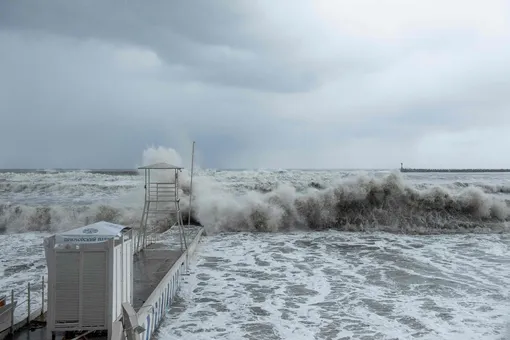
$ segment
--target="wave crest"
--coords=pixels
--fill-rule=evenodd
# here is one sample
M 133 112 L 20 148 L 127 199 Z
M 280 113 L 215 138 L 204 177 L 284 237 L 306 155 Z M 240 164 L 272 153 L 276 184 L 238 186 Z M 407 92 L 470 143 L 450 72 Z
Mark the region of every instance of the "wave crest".
M 323 230 L 332 228 L 342 230 L 380 230 L 411 233 L 435 233 L 487 231 L 505 231 L 510 210 L 505 200 L 485 194 L 480 188 L 468 187 L 456 192 L 440 186 L 422 189 L 413 188 L 405 182 L 399 174 L 394 173 L 381 178 L 362 176 L 344 179 L 334 185 L 322 189 L 310 188 L 302 193 L 291 187 L 282 185 L 267 193 L 248 192 L 232 201 L 227 200 L 228 194 L 215 195 L 216 199 L 208 200 L 203 196 L 197 198 L 196 207 L 198 220 L 212 231 L 283 231 L 295 229 Z
M 453 188 L 445 186 L 417 187 L 404 180 L 400 174 L 393 173 L 382 177 L 375 177 L 366 175 L 348 176 L 333 184 L 312 183 L 295 185 L 285 184 L 268 185 L 265 190 L 255 189 L 240 192 L 207 176 L 197 176 L 194 187 L 191 222 L 202 224 L 209 233 L 229 231 L 258 231 L 273 232 L 295 230 L 314 230 L 335 229 L 349 231 L 361 231 L 378 230 L 416 234 L 474 232 L 507 232 L 510 209 L 506 201 L 500 196 L 485 193 L 482 188 L 471 186 Z M 137 228 L 141 217 L 143 204 L 143 192 L 139 188 L 131 192 L 131 202 L 127 203 L 120 199 L 108 204 L 77 205 L 73 206 L 54 205 L 37 207 L 13 204 L 0 205 L 0 231 L 16 232 L 31 231 L 55 231 L 72 228 L 97 221 L 104 220 Z M 189 179 L 183 172 L 181 206 L 185 221 L 188 215 Z M 173 222 L 165 219 L 160 219 L 151 223 L 160 230 L 165 230 Z

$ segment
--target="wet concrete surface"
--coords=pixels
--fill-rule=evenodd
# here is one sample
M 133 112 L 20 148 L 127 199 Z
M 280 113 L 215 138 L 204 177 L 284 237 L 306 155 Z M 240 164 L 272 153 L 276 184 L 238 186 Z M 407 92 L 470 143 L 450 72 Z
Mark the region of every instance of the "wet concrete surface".
M 168 245 L 156 243 L 149 246 L 141 252 L 135 255 L 134 259 L 133 268 L 134 281 L 133 288 L 133 307 L 137 312 L 172 266 L 182 254 L 182 251 L 171 250 Z M 44 324 L 37 322 L 32 322 L 31 327 L 26 326 L 16 332 L 13 336 L 9 335 L 4 339 L 21 340 L 46 340 L 46 328 Z M 90 335 L 86 338 L 101 339 L 107 339 L 103 336 L 95 337 Z M 2 338 L 0 333 L 0 339 Z
M 134 280 L 133 291 L 133 307 L 137 312 L 143 304 L 154 290 L 159 283 L 182 254 L 182 251 L 170 250 L 166 245 L 157 243 L 151 245 L 147 248 L 135 256 L 133 267 Z

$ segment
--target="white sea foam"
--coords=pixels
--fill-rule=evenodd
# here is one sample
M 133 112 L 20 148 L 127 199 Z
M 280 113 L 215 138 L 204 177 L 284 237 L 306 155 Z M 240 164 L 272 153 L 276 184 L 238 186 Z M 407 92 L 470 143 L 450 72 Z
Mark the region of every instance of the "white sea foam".
M 397 174 L 391 171 L 326 171 L 272 170 L 226 171 L 198 169 L 194 182 L 193 216 L 205 225 L 209 236 L 201 247 L 198 262 L 181 293 L 182 303 L 175 307 L 173 317 L 162 331 L 161 339 L 261 338 L 308 339 L 317 335 L 319 339 L 368 336 L 383 339 L 420 337 L 426 339 L 502 339 L 508 322 L 510 274 L 507 269 L 509 208 L 507 203 L 510 174 Z M 0 237 L 0 287 L 23 289 L 28 281 L 36 283 L 46 271 L 41 239 L 47 233 L 79 226 L 101 219 L 137 227 L 143 204 L 143 177 L 138 175 L 77 171 L 71 172 L 53 171 L 49 173 L 0 173 L 0 232 L 5 231 Z M 181 165 L 180 156 L 172 150 L 153 147 L 144 153 L 141 165 L 162 162 Z M 189 174 L 185 169 L 181 175 L 183 186 L 182 207 L 185 212 L 188 207 Z M 327 232 L 295 232 L 295 229 L 319 230 L 327 228 L 359 231 L 355 233 Z M 443 233 L 437 236 L 413 236 L 404 234 Z M 244 231 L 274 231 L 274 233 L 248 233 Z M 390 230 L 392 234 L 381 233 L 377 230 Z M 223 231 L 242 231 L 224 235 Z
M 476 184 L 482 179 L 479 175 L 474 183 L 471 175 L 448 177 L 455 182 L 437 184 L 438 180 L 445 181 L 446 176 L 431 175 L 431 180 L 426 184 L 424 174 L 409 178 L 393 172 L 301 171 L 221 171 L 199 170 L 195 182 L 192 209 L 194 218 L 206 226 L 208 232 L 235 231 L 279 231 L 297 229 L 381 230 L 411 233 L 438 233 L 506 231 L 510 211 L 504 194 L 494 194 L 497 187 L 503 187 L 507 174 L 498 181 L 494 174 L 486 175 L 488 183 Z M 4 178 L 0 185 L 8 203 L 0 205 L 0 227 L 11 232 L 27 231 L 52 231 L 74 227 L 102 219 L 135 227 L 141 214 L 143 193 L 142 177 L 133 175 L 115 176 L 80 171 L 74 172 L 35 174 L 3 174 Z M 178 165 L 183 163 L 175 151 L 162 148 L 151 148 L 144 153 L 143 165 L 165 161 Z M 188 210 L 189 172 L 185 171 L 181 175 L 182 189 L 182 210 Z M 169 172 L 158 171 L 152 178 L 167 176 Z
M 162 340 L 173 339 L 340 339 L 344 338 L 397 339 L 500 339 L 504 334 L 510 306 L 510 295 L 505 283 L 510 281 L 510 268 L 505 265 L 509 238 L 501 235 L 468 236 L 406 236 L 380 233 L 370 234 L 346 234 L 331 231 L 321 233 L 255 234 L 236 233 L 207 237 L 200 247 L 196 261 L 179 294 L 182 300 L 173 308 L 158 337 Z M 499 248 L 496 252 L 487 249 L 487 244 Z

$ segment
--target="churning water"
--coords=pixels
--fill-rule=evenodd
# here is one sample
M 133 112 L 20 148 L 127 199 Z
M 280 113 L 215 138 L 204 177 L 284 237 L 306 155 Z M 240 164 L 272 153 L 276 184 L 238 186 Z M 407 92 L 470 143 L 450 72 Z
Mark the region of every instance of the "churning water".
M 194 180 L 192 216 L 206 227 L 208 236 L 204 238 L 191 271 L 179 294 L 179 299 L 158 334 L 159 339 L 502 339 L 507 338 L 510 321 L 510 236 L 508 222 L 510 218 L 510 174 L 399 174 L 389 171 L 343 171 L 263 170 L 236 171 L 200 170 Z M 23 287 L 27 281 L 39 282 L 45 270 L 41 237 L 58 230 L 69 229 L 99 220 L 105 220 L 136 227 L 141 216 L 143 193 L 142 176 L 128 172 L 95 172 L 75 171 L 3 172 L 0 178 L 0 294 L 12 288 Z M 183 172 L 183 210 L 188 210 L 189 177 Z M 152 150 L 143 162 L 169 161 Z

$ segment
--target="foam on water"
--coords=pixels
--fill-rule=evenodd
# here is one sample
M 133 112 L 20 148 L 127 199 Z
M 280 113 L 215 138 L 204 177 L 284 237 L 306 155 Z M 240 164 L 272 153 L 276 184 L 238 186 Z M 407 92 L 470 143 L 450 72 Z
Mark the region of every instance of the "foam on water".
M 297 229 L 381 230 L 411 233 L 438 233 L 507 231 L 510 211 L 505 195 L 488 193 L 480 186 L 473 185 L 452 187 L 430 183 L 426 185 L 414 183 L 395 173 L 358 174 L 339 171 L 315 172 L 265 172 L 249 181 L 242 182 L 247 173 L 225 172 L 204 173 L 196 178 L 193 205 L 193 216 L 208 228 L 208 233 L 226 231 L 277 231 Z M 63 180 L 61 174 L 45 174 L 45 180 L 33 179 L 22 181 L 17 179 L 16 185 L 26 189 L 12 193 L 13 179 L 1 183 L 7 203 L 0 204 L 0 228 L 12 232 L 27 231 L 54 231 L 82 225 L 100 220 L 105 220 L 135 227 L 141 214 L 143 191 L 140 177 L 118 178 L 94 174 L 92 176 L 102 176 L 96 185 L 91 184 L 90 173 L 68 175 L 71 179 Z M 182 209 L 188 209 L 189 178 L 185 172 L 183 178 Z M 80 176 L 84 176 L 82 182 L 76 179 Z M 323 181 L 316 182 L 322 175 Z
M 35 205 L 40 204 L 61 204 L 67 206 L 78 203 L 84 203 L 88 204 L 94 201 L 103 200 L 110 198 L 117 198 L 119 193 L 129 191 L 139 186 L 140 180 L 138 175 L 107 175 L 82 171 L 67 171 L 65 172 L 58 172 L 42 173 L 38 172 L 6 173 L 0 173 L 0 195 L 6 196 L 7 202 Z
M 0 296 L 4 295 L 10 298 L 13 289 L 19 306 L 15 311 L 15 320 L 19 321 L 27 315 L 28 282 L 31 286 L 31 312 L 42 306 L 42 279 L 46 274 L 46 264 L 42 242 L 43 238 L 49 235 L 44 233 L 24 233 L 20 234 L 0 235 Z
M 182 300 L 173 308 L 158 337 L 162 340 L 177 339 L 361 339 L 497 339 L 504 335 L 506 324 L 510 318 L 510 296 L 507 284 L 510 280 L 510 267 L 504 265 L 508 263 L 509 237 L 504 235 L 464 236 L 438 236 L 418 237 L 378 233 L 372 234 L 346 234 L 332 231 L 319 233 L 259 234 L 225 234 L 208 237 L 200 248 L 196 262 L 180 293 Z
M 507 201 L 507 193 L 510 181 L 510 174 L 410 174 L 405 176 L 389 171 L 305 171 L 295 170 L 229 171 L 199 170 L 195 182 L 192 210 L 194 218 L 206 226 L 208 232 L 235 231 L 277 231 L 298 229 L 381 230 L 410 233 L 507 232 L 510 210 Z M 71 228 L 100 220 L 105 220 L 135 227 L 138 223 L 143 200 L 142 178 L 129 172 L 56 171 L 43 173 L 39 172 L 0 173 L 0 230 L 11 232 L 28 231 L 53 231 Z M 142 165 L 165 162 L 181 166 L 183 161 L 175 150 L 160 147 L 144 150 Z M 182 210 L 187 210 L 190 178 L 188 171 L 181 175 L 182 189 Z M 164 176 L 169 173 L 155 171 L 153 178 Z
M 508 260 L 510 209 L 508 203 L 509 174 L 398 174 L 391 171 L 332 171 L 272 170 L 223 171 L 202 169 L 195 178 L 192 209 L 194 217 L 204 224 L 209 235 L 201 246 L 197 263 L 180 293 L 181 301 L 160 334 L 160 339 L 262 338 L 303 339 L 334 339 L 343 337 L 392 339 L 501 339 L 510 320 L 508 286 L 510 279 Z M 0 173 L 0 234 L 0 296 L 12 289 L 23 290 L 29 280 L 37 287 L 46 270 L 41 241 L 47 233 L 75 228 L 101 219 L 134 227 L 138 226 L 143 205 L 143 178 L 128 172 L 53 171 L 35 172 Z M 151 148 L 144 153 L 142 164 L 165 162 L 182 165 L 180 157 L 175 151 L 163 148 Z M 186 212 L 189 194 L 189 175 L 185 170 L 182 174 L 182 208 Z M 246 231 L 273 231 L 273 233 L 246 233 Z M 420 233 L 437 236 L 411 236 Z M 336 231 L 319 231 L 331 228 Z

